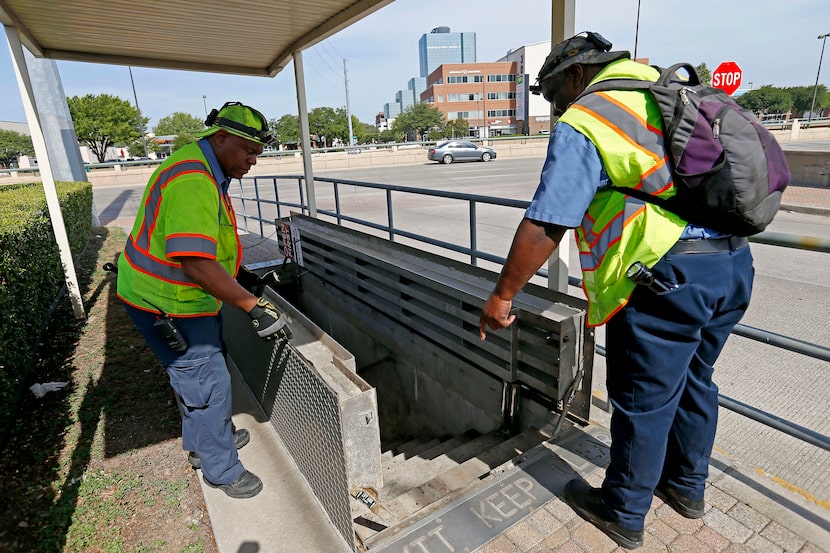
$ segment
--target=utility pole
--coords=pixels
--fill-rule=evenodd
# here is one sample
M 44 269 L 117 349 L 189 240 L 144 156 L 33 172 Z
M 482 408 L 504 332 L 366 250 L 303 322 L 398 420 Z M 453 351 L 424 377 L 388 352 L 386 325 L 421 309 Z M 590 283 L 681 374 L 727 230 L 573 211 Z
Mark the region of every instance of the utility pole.
M 822 41 L 822 45 L 817 74 L 811 106 L 807 124 L 809 126 L 811 122 L 815 105 L 816 98 L 820 72 L 826 38 L 830 35 L 830 33 L 826 33 L 818 36 L 817 38 Z
M 137 99 L 137 95 L 134 83 L 133 75 L 131 70 L 131 66 L 128 66 L 131 82 L 133 92 L 137 110 L 138 114 L 139 129 L 141 134 L 145 157 L 149 159 L 149 153 L 146 140 L 146 135 L 144 130 L 144 126 L 143 119 Z
M 346 59 L 343 59 L 344 73 L 345 88 L 346 100 L 346 112 L 348 124 L 348 130 L 349 134 L 348 143 L 350 147 L 354 144 L 352 122 L 350 110 L 349 93 Z
M 486 74 L 482 74 L 482 99 L 483 115 L 482 138 L 486 139 L 488 137 L 487 126 L 486 94 Z

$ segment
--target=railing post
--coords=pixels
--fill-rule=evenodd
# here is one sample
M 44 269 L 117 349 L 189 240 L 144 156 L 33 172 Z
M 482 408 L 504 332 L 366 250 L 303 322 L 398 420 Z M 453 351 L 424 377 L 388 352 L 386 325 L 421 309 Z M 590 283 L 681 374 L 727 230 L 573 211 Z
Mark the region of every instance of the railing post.
M 568 262 L 570 247 L 569 233 L 565 233 L 557 248 L 548 261 L 548 288 L 564 293 L 568 293 Z
M 244 229 L 246 233 L 249 232 L 248 223 L 248 217 L 245 198 L 244 188 L 242 179 L 238 179 L 240 191 L 240 198 L 242 209 L 242 216 L 244 224 Z
M 304 190 L 303 184 L 304 178 L 302 177 L 298 177 L 298 181 L 299 195 L 301 208 L 304 214 L 310 214 L 311 212 L 310 207 L 306 205 L 305 200 L 304 194 L 303 190 Z M 312 215 L 316 217 L 316 208 L 315 211 L 315 215 Z
M 276 206 L 276 220 L 282 220 L 281 209 L 281 205 L 278 188 L 278 177 L 273 177 L 272 179 L 274 191 Z
M 387 215 L 389 236 L 389 240 L 394 242 L 393 220 L 392 201 L 391 194 L 391 190 L 387 189 L 386 191 L 387 211 Z
M 264 231 L 262 215 L 262 202 L 260 202 L 259 190 L 257 177 L 254 177 L 253 181 L 256 201 L 257 203 L 257 215 L 259 223 L 260 233 L 260 237 L 264 237 Z
M 334 180 L 333 185 L 335 200 L 335 209 L 337 224 L 342 226 L 342 221 L 340 204 L 339 189 L 338 182 Z
M 471 265 L 477 266 L 477 233 L 476 210 L 476 203 L 473 199 L 468 202 L 470 207 L 469 211 L 470 215 L 469 217 L 470 233 Z

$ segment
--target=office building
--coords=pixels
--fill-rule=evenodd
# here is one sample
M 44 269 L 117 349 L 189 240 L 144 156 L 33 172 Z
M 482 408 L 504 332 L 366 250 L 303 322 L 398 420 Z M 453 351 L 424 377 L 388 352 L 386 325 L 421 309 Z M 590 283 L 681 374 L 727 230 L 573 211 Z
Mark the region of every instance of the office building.
M 453 33 L 448 26 L 435 27 L 430 33 L 423 34 L 419 41 L 420 76 L 426 78 L 439 66 L 443 64 L 476 63 L 476 34 L 472 32 Z
M 395 102 L 384 104 L 384 115 L 388 126 L 401 113 L 421 102 L 422 93 L 427 89 L 427 76 L 443 63 L 476 63 L 476 52 L 475 33 L 452 33 L 449 27 L 436 27 L 429 33 L 422 35 L 419 41 L 419 50 L 420 76 L 411 78 L 407 84 L 407 89 L 396 91 Z
M 399 116 L 401 112 L 401 106 L 399 102 L 393 102 L 384 104 L 384 113 L 385 119 L 390 121 L 393 120 Z
M 515 63 L 517 76 L 515 89 L 516 95 L 516 115 L 518 132 L 524 134 L 535 134 L 549 132 L 551 128 L 551 105 L 540 95 L 530 94 L 528 87 L 535 84 L 538 73 L 551 49 L 550 42 L 546 41 L 520 47 L 510 51 L 498 61 Z
M 447 120 L 463 119 L 467 120 L 471 134 L 481 138 L 517 133 L 516 110 L 516 73 L 517 67 L 515 62 L 493 62 L 491 63 L 442 64 L 430 74 L 427 80 L 427 88 L 421 95 L 421 102 L 431 103 L 442 112 Z

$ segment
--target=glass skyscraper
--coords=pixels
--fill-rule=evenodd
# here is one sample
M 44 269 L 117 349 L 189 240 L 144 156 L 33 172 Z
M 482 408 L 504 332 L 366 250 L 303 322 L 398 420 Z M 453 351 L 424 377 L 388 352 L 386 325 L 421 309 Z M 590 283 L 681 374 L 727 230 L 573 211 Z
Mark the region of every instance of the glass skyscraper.
M 475 32 L 457 33 L 451 32 L 449 27 L 436 27 L 429 33 L 422 35 L 419 42 L 420 77 L 426 77 L 439 66 L 443 64 L 476 63 L 476 36 Z

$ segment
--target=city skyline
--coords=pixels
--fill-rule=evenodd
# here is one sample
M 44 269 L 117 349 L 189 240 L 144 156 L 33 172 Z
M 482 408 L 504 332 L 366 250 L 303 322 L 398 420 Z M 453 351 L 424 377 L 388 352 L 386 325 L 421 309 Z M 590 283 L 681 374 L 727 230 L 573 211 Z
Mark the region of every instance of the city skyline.
M 614 43 L 614 49 L 634 50 L 636 36 L 637 55 L 664 66 L 678 61 L 707 64 L 711 71 L 720 61 L 736 61 L 744 71 L 743 85 L 810 86 L 815 82 L 821 44 L 815 36 L 830 31 L 830 3 L 817 0 L 792 0 L 758 8 L 757 3 L 741 0 L 728 3 L 700 0 L 696 5 L 696 14 L 714 14 L 709 21 L 657 0 L 579 0 L 576 4 L 576 30 L 596 30 Z M 476 32 L 478 62 L 494 62 L 513 49 L 550 40 L 550 0 L 515 0 L 508 8 L 494 0 L 469 2 L 476 9 L 447 11 L 439 0 L 420 0 L 416 3 L 398 0 L 303 53 L 309 109 L 320 106 L 345 107 L 344 58 L 348 69 L 351 112 L 364 122 L 373 124 L 375 115 L 419 72 L 418 39 L 436 27 L 447 26 L 454 32 Z M 248 77 L 132 67 L 140 109 L 153 127 L 160 118 L 180 110 L 199 117 L 228 100 L 241 100 L 261 110 L 270 119 L 297 112 L 293 68 L 291 64 L 274 78 Z M 128 67 L 57 61 L 66 96 L 108 93 L 134 103 Z M 0 121 L 26 121 L 8 50 L 0 56 Z M 830 83 L 830 67 L 824 67 L 819 83 Z M 639 34 L 635 33 L 638 3 L 640 7 Z

